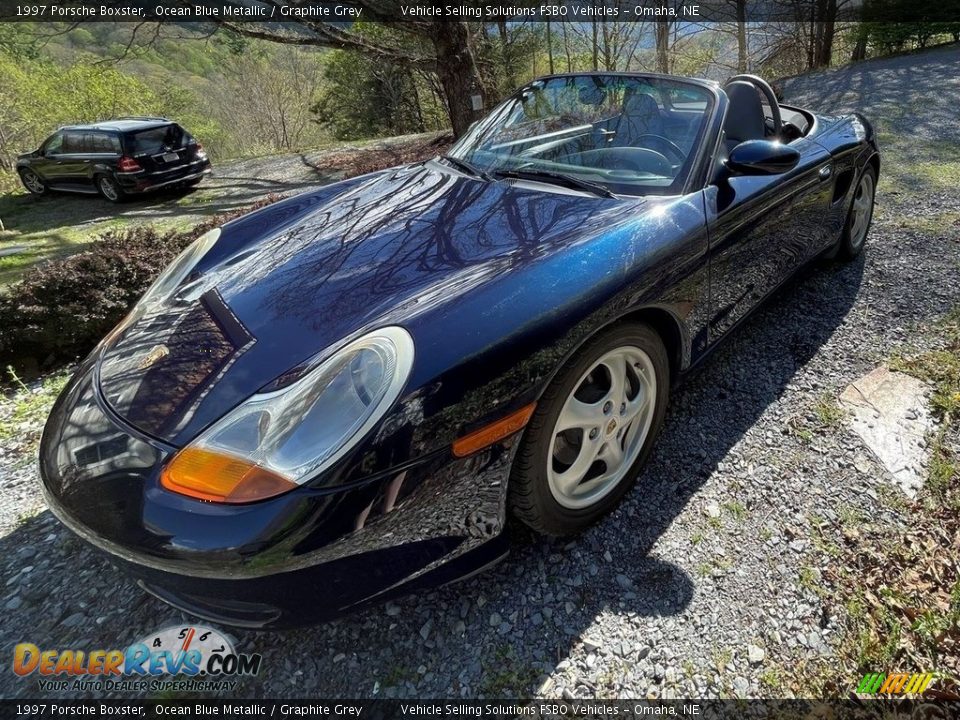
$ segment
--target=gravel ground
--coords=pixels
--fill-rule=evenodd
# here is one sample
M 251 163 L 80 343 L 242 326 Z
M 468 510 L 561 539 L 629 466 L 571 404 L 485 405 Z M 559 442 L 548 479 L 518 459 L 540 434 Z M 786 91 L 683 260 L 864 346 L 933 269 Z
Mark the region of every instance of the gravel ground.
M 239 650 L 264 654 L 261 676 L 240 686 L 240 696 L 516 697 L 652 697 L 779 696 L 792 694 L 788 678 L 798 668 L 820 668 L 833 675 L 842 619 L 825 611 L 818 580 L 834 559 L 820 548 L 818 528 L 856 514 L 905 525 L 891 482 L 836 411 L 836 398 L 846 385 L 901 349 L 926 347 L 938 341 L 929 326 L 960 303 L 958 283 L 960 198 L 941 173 L 956 172 L 960 124 L 933 119 L 954 114 L 944 83 L 960 84 L 960 50 L 952 49 L 864 64 L 787 84 L 787 97 L 827 112 L 857 107 L 876 119 L 885 138 L 921 138 L 928 152 L 887 140 L 885 161 L 911 182 L 882 182 L 878 212 L 864 257 L 850 264 L 827 264 L 811 269 L 760 311 L 674 395 L 661 440 L 642 479 L 616 512 L 582 536 L 564 544 L 517 533 L 514 553 L 500 566 L 468 581 L 321 627 L 286 635 L 236 633 Z M 180 614 L 145 595 L 42 510 L 31 460 L 49 389 L 36 388 L 33 416 L 0 449 L 0 571 L 6 615 L 0 631 L 0 653 L 10 653 L 15 642 L 30 641 L 46 647 L 115 647 L 179 619 Z M 31 695 L 37 687 L 8 673 L 0 673 L 1 695 Z M 0 427 L 22 403 L 10 399 L 0 405 Z M 945 146 L 951 162 L 927 169 Z M 902 111 L 923 103 L 923 116 Z

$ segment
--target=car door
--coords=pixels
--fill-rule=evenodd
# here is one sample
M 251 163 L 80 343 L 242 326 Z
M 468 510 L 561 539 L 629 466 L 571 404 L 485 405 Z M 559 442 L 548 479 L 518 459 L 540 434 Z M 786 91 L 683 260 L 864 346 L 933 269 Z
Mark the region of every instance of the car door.
M 55 184 L 59 179 L 62 166 L 60 159 L 62 152 L 65 132 L 59 131 L 48 138 L 41 147 L 39 157 L 30 165 L 47 184 Z
M 800 162 L 787 173 L 771 175 L 733 176 L 723 169 L 705 192 L 706 213 L 710 240 L 711 316 L 708 330 L 711 343 L 728 331 L 823 247 L 826 232 L 824 220 L 830 204 L 832 185 L 829 153 L 813 141 L 801 138 L 790 145 L 800 151 Z
M 86 178 L 89 161 L 86 142 L 87 132 L 76 130 L 65 130 L 63 134 L 63 141 L 58 153 L 48 159 L 52 162 L 51 171 L 52 176 L 57 178 L 50 183 L 74 189 L 83 189 L 92 188 Z

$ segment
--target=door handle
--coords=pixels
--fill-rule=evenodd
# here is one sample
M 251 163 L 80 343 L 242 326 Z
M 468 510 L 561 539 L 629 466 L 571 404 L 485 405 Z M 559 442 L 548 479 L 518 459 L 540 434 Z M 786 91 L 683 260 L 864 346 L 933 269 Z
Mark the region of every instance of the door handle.
M 832 165 L 827 165 L 824 166 L 819 170 L 818 174 L 821 181 L 825 181 L 829 179 L 832 175 Z

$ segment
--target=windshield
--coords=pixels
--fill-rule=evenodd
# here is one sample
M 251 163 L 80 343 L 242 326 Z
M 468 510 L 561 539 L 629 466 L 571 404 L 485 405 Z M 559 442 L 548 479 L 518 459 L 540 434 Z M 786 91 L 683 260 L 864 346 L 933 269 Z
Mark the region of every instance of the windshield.
M 479 122 L 448 153 L 492 175 L 519 171 L 531 176 L 537 173 L 562 174 L 602 185 L 617 194 L 672 194 L 680 192 L 689 174 L 714 101 L 709 89 L 690 83 L 653 77 L 604 75 L 600 74 L 548 78 L 535 81 Z

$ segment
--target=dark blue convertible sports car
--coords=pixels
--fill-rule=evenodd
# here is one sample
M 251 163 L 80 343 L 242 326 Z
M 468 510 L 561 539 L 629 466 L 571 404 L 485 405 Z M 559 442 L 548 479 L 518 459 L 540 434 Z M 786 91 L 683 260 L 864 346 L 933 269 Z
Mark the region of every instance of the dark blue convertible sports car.
M 870 226 L 879 159 L 874 130 L 863 116 L 827 117 L 779 104 L 765 81 L 740 75 L 725 85 L 658 75 L 589 73 L 544 77 L 525 86 L 470 129 L 445 156 L 319 188 L 252 213 L 200 238 L 164 272 L 126 319 L 84 360 L 48 420 L 41 447 L 41 478 L 50 507 L 69 527 L 124 565 L 149 592 L 194 615 L 240 626 L 274 628 L 320 620 L 475 572 L 505 556 L 508 516 L 553 536 L 575 533 L 608 512 L 637 480 L 663 420 L 670 386 L 805 263 L 825 255 L 856 256 Z

